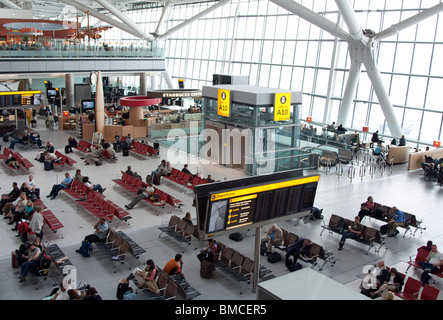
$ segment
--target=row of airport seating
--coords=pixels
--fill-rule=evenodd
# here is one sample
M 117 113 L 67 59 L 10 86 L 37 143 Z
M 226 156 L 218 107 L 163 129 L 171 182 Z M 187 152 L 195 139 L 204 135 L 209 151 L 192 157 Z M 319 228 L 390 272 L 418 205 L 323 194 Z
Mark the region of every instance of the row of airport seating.
M 167 204 L 173 208 L 167 213 L 171 213 L 175 208 L 179 208 L 180 210 L 183 205 L 182 201 L 159 189 L 153 186 L 154 190 L 154 194 L 158 195 L 158 198 L 154 199 L 149 198 L 145 198 L 144 201 L 154 206 L 163 208 L 164 209 Z M 135 195 L 141 190 L 139 189 L 148 185 L 141 180 L 130 175 L 125 172 L 121 171 L 122 175 L 121 179 L 113 179 L 113 182 Z
M 3 163 L 14 172 L 18 172 L 29 173 L 29 170 L 34 166 L 29 160 L 25 158 L 18 152 L 14 152 L 10 149 L 6 147 L 5 147 L 2 154 L 0 155 L 0 159 L 3 160 Z M 19 165 L 18 167 L 12 166 L 10 163 L 6 164 L 6 161 L 9 157 L 9 155 L 12 155 L 18 163 Z
M 117 205 L 111 201 L 106 199 L 100 192 L 94 191 L 89 187 L 87 185 L 76 179 L 74 179 L 72 183 L 70 188 L 62 189 L 65 193 L 75 200 L 79 205 L 98 218 L 104 217 L 107 220 L 112 221 L 114 217 L 118 218 L 121 221 L 128 222 L 128 220 L 132 218 L 128 212 Z
M 175 168 L 172 168 L 171 174 L 163 176 L 164 178 L 168 180 L 176 183 L 190 190 L 194 190 L 194 186 L 209 183 L 209 181 L 203 178 L 198 177 L 184 172 Z

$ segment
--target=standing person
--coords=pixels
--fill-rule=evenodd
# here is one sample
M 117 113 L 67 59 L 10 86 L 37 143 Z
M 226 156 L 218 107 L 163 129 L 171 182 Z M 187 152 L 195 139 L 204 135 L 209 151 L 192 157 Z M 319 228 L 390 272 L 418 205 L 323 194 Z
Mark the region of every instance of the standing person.
M 428 284 L 430 279 L 429 273 L 433 273 L 438 272 L 443 264 L 443 254 L 439 252 L 438 253 L 437 246 L 433 244 L 430 252 L 426 258 L 425 261 L 419 261 L 418 263 L 424 270 L 421 276 L 421 281 L 423 285 Z
M 105 240 L 109 230 L 109 226 L 105 219 L 102 216 L 94 226 L 94 233 L 89 235 L 85 236 L 84 241 L 91 243 L 98 242 Z M 76 250 L 76 252 L 81 253 L 81 246 L 80 248 Z
M 66 172 L 65 175 L 65 179 L 59 184 L 57 184 L 53 185 L 52 189 L 49 195 L 47 195 L 47 198 L 49 198 L 52 200 L 56 198 L 58 194 L 61 190 L 66 188 L 70 188 L 72 182 L 72 178 L 68 172 Z
M 164 268 L 163 269 L 167 274 L 172 276 L 175 275 L 180 277 L 181 278 L 185 278 L 184 274 L 182 272 L 183 266 L 182 255 L 180 254 L 176 254 L 175 258 L 168 261 Z
M 399 146 L 406 146 L 406 140 L 404 135 L 403 134 L 399 141 Z
M 42 240 L 43 238 L 43 227 L 44 219 L 42 214 L 41 213 L 42 209 L 39 205 L 34 208 L 34 212 L 31 218 L 29 223 L 29 227 L 35 234 L 38 238 Z
M 267 231 L 267 236 L 268 237 L 261 239 L 261 246 L 267 246 L 266 253 L 268 254 L 272 252 L 272 247 L 275 246 L 280 246 L 283 242 L 284 239 L 282 230 L 276 225 L 278 224 L 272 224 L 270 228 Z
M 125 208 L 128 209 L 132 209 L 139 201 L 143 199 L 148 198 L 153 195 L 154 195 L 155 190 L 153 186 L 150 183 L 146 186 L 148 187 L 142 187 L 138 193 L 136 197 L 133 198 L 131 202 L 127 205 L 125 205 Z
M 345 242 L 347 238 L 356 239 L 362 232 L 363 227 L 360 223 L 360 217 L 356 216 L 353 223 L 348 227 L 348 230 L 344 230 L 343 234 L 339 243 L 339 247 L 338 250 L 342 250 Z
M 397 229 L 397 227 L 406 225 L 405 224 L 406 220 L 405 214 L 400 210 L 396 207 L 395 206 L 391 208 L 393 209 L 394 215 L 392 219 L 388 223 L 388 227 L 390 231 L 389 237 L 393 237 L 397 235 L 399 232 Z
M 379 143 L 380 141 L 378 134 L 379 131 L 377 129 L 377 131 L 373 133 L 371 140 L 372 144 L 375 143 Z

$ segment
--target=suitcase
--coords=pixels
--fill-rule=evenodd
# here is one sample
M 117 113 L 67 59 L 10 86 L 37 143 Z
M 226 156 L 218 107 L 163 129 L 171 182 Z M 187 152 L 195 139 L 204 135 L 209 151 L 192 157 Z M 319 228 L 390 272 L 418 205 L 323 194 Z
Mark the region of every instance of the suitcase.
M 280 254 L 276 252 L 270 252 L 272 253 L 268 253 L 268 257 L 267 259 L 269 263 L 275 263 L 281 261 L 281 254 Z
M 64 149 L 65 153 L 65 154 L 69 154 L 70 152 L 70 146 L 68 145 L 66 145 Z
M 18 268 L 19 266 L 17 258 L 17 255 L 15 251 L 13 251 L 11 252 L 12 268 Z
M 53 165 L 52 162 L 48 161 L 45 161 L 44 164 L 44 170 L 47 171 L 51 171 L 53 169 Z
M 161 174 L 157 172 L 155 174 L 154 172 L 152 183 L 155 185 L 160 185 Z
M 122 156 L 129 156 L 129 149 L 122 149 Z
M 8 134 L 7 133 L 3 135 L 3 140 L 4 142 L 8 142 L 9 140 Z
M 114 151 L 118 153 L 120 153 L 122 151 L 121 144 L 119 143 L 114 143 L 113 145 L 114 147 Z
M 208 279 L 212 278 L 213 274 L 214 265 L 213 262 L 207 260 L 203 260 L 201 263 L 200 272 L 201 277 Z

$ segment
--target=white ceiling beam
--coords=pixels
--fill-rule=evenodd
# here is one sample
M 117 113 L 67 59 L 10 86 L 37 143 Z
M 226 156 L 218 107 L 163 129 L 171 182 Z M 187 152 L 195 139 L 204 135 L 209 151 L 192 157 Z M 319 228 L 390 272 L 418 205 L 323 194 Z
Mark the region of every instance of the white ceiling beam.
M 193 17 L 170 29 L 163 34 L 157 37 L 157 39 L 161 39 L 166 37 L 171 34 L 179 30 L 193 22 L 199 19 L 213 11 L 221 7 L 230 1 L 231 0 L 221 0 L 212 6 L 204 10 Z
M 136 33 L 139 34 L 139 37 L 148 41 L 153 41 L 154 39 L 150 36 L 143 30 L 133 21 L 125 16 L 122 12 L 117 9 L 106 0 L 96 0 L 96 2 L 100 4 L 100 5 L 111 13 L 119 19 Z
M 74 7 L 78 10 L 84 12 L 89 12 L 90 15 L 111 25 L 129 33 L 137 37 L 140 37 L 140 35 L 123 23 L 120 22 L 102 13 L 101 13 L 94 9 L 88 7 L 73 0 L 59 0 L 64 3 L 65 3 Z

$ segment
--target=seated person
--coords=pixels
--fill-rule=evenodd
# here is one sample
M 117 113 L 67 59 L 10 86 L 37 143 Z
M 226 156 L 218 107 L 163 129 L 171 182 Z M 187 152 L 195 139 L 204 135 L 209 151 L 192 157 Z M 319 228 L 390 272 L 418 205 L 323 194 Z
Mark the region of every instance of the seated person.
M 36 158 L 33 160 L 36 160 L 40 162 L 44 162 L 45 152 L 54 153 L 55 151 L 55 149 L 52 143 L 48 141 L 46 144 L 45 148 L 41 151 L 38 152 Z
M 17 159 L 11 154 L 9 154 L 7 159 L 5 160 L 5 164 L 10 166 L 17 167 L 16 162 L 18 165 Z
M 151 259 L 146 261 L 146 269 L 142 270 L 136 267 L 126 279 L 128 281 L 133 279 L 136 281 L 136 285 L 140 288 L 146 288 L 153 292 L 160 292 L 156 282 L 156 279 L 158 275 L 158 271 L 153 260 Z
M 192 218 L 191 219 L 191 214 L 190 212 L 186 212 L 185 217 L 184 217 L 181 219 L 191 225 L 193 225 Z
M 213 262 L 217 255 L 218 251 L 218 246 L 215 240 L 211 238 L 209 239 L 208 240 L 208 244 L 206 248 L 200 251 L 200 252 L 197 256 L 197 257 L 200 261 L 207 260 Z
M 439 271 L 441 266 L 443 265 L 443 254 L 437 251 L 437 247 L 434 243 L 431 248 L 431 250 L 424 261 L 419 261 L 418 263 L 423 269 L 424 270 L 421 276 L 421 281 L 423 285 L 428 284 L 430 279 L 429 273 L 435 273 Z
M 386 283 L 389 279 L 389 271 L 387 267 L 385 265 L 383 260 L 379 260 L 377 264 L 375 270 L 372 271 L 374 275 L 376 283 L 370 283 L 370 286 L 365 287 L 363 280 L 360 284 L 361 293 L 367 296 L 369 296 L 371 292 L 374 292 L 378 290 L 382 284 Z
M 53 164 L 57 159 L 57 155 L 56 157 L 55 153 L 50 153 L 49 151 L 45 151 L 44 156 L 44 163 L 49 163 L 51 168 L 53 168 Z
M 157 168 L 157 169 L 152 171 L 151 174 L 151 178 L 153 181 L 154 177 L 154 174 L 157 173 L 162 172 L 162 171 L 166 166 L 166 160 L 162 159 L 160 164 Z
M 91 147 L 90 151 L 86 153 L 84 158 L 85 162 L 85 165 L 89 165 L 92 161 L 97 165 L 98 164 L 100 159 L 101 153 L 103 150 L 102 146 L 100 145 L 96 145 L 98 146 L 91 146 Z
M 272 224 L 270 228 L 267 231 L 267 237 L 262 239 L 261 240 L 261 245 L 263 246 L 267 245 L 266 253 L 269 253 L 268 254 L 272 252 L 272 247 L 275 246 L 280 246 L 283 242 L 284 239 L 282 230 L 275 224 Z
M 134 172 L 132 171 L 132 167 L 130 166 L 128 166 L 126 171 L 124 172 L 132 176 L 134 176 Z
M 373 155 L 381 155 L 382 149 L 380 144 L 379 143 L 375 149 L 374 148 Z
M 19 276 L 20 281 L 18 282 L 24 282 L 26 281 L 26 277 L 30 269 L 37 269 L 38 267 L 38 263 L 41 253 L 42 252 L 40 248 L 33 243 L 29 246 L 28 251 L 28 253 L 23 255 L 22 258 L 27 260 L 21 264 L 20 269 L 20 278 Z
M 367 201 L 361 204 L 361 209 L 358 215 L 360 219 L 360 221 L 367 215 L 371 215 L 371 211 L 374 210 L 375 204 L 372 196 L 367 197 Z
M 36 184 L 34 180 L 33 175 L 29 175 L 28 187 L 31 193 L 33 195 L 38 199 L 40 199 L 40 189 L 36 187 Z M 31 196 L 31 197 L 32 198 L 34 196 Z
M 394 214 L 393 218 L 388 222 L 388 227 L 390 231 L 388 235 L 389 237 L 393 237 L 397 235 L 399 232 L 396 227 L 404 226 L 404 225 L 406 221 L 406 217 L 404 213 L 395 206 L 393 206 L 391 210 L 395 213 Z
M 149 198 L 154 195 L 155 190 L 151 183 L 146 186 L 148 187 L 142 187 L 139 191 L 136 197 L 133 198 L 131 202 L 127 205 L 125 205 L 125 208 L 130 209 L 132 209 L 137 203 L 143 199 L 148 198 Z
M 3 194 L 0 203 L 0 214 L 1 216 L 4 212 L 4 206 L 8 203 L 15 201 L 20 195 L 20 190 L 18 187 L 17 182 L 13 182 L 12 185 L 12 189 L 9 194 Z
M 189 171 L 188 167 L 188 164 L 185 164 L 182 170 L 184 172 L 193 176 L 195 176 Z
M 360 223 L 360 217 L 356 216 L 353 223 L 349 226 L 347 230 L 344 230 L 340 241 L 338 250 L 342 250 L 345 242 L 347 238 L 355 239 L 359 237 L 361 235 L 363 228 L 361 224 Z
M 181 254 L 176 254 L 175 258 L 168 261 L 167 263 L 163 269 L 164 272 L 171 276 L 177 276 L 181 278 L 185 278 L 184 274 L 182 272 L 183 265 L 182 256 Z
M 100 217 L 98 221 L 94 226 L 94 230 L 93 234 L 92 234 L 85 236 L 84 241 L 91 243 L 97 242 L 101 242 L 105 240 L 107 236 L 109 230 L 109 226 L 104 217 Z M 81 247 L 75 251 L 78 253 L 81 253 Z
M 69 151 L 69 153 L 72 153 L 73 152 L 72 148 L 76 148 L 78 145 L 78 144 L 75 138 L 71 136 L 68 139 L 68 143 L 65 148 L 65 150 Z
M 296 264 L 298 258 L 310 259 L 308 257 L 312 242 L 310 239 L 300 237 L 298 240 L 287 248 L 285 259 L 286 257 L 286 262 L 285 262 L 287 267 L 290 268 L 290 266 Z M 293 257 L 292 262 L 290 256 L 292 255 Z
M 393 291 L 400 292 L 403 286 L 404 282 L 404 280 L 402 276 L 398 272 L 396 268 L 391 268 L 389 271 L 389 276 L 387 280 L 383 283 L 377 291 L 373 292 L 370 293 L 370 296 L 374 298 L 379 296 L 380 295 L 384 296 L 388 291 Z
M 404 135 L 403 134 L 399 141 L 399 146 L 406 146 L 406 140 Z
M 215 180 L 213 179 L 211 174 L 208 174 L 207 178 L 205 179 L 206 181 L 212 183 L 210 182 L 215 182 Z
M 68 172 L 66 172 L 65 175 L 65 179 L 59 184 L 57 184 L 53 185 L 52 189 L 49 195 L 47 195 L 47 198 L 49 198 L 52 200 L 56 198 L 58 194 L 61 190 L 66 188 L 70 188 L 71 184 L 73 179 L 72 178 Z
M 28 200 L 25 192 L 21 192 L 19 196 L 15 201 L 7 203 L 4 207 L 3 210 L 5 213 L 5 218 L 9 218 L 9 220 L 8 225 L 12 225 L 12 224 L 21 220 L 24 216 L 24 210 L 26 206 Z
M 97 191 L 101 193 L 102 195 L 106 188 L 101 188 L 103 187 L 99 184 L 93 184 L 89 181 L 89 177 L 86 177 L 86 176 L 82 178 L 83 185 L 84 184 L 90 188 L 94 191 Z

